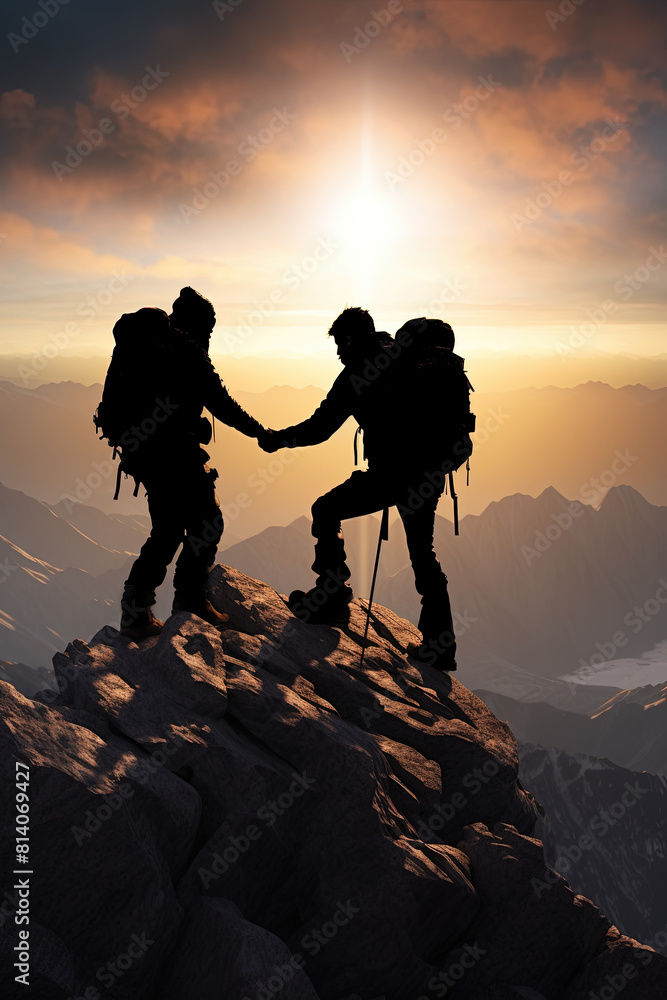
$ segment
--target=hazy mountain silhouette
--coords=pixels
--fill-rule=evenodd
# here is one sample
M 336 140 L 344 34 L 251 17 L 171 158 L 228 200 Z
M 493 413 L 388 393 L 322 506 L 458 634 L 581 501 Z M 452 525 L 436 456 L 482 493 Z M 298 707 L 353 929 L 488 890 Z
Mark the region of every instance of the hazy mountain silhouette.
M 536 496 L 551 484 L 563 494 L 598 506 L 606 487 L 599 481 L 630 484 L 655 504 L 667 504 L 667 483 L 662 473 L 666 459 L 664 439 L 656 429 L 667 425 L 667 398 L 664 391 L 635 386 L 618 389 L 592 382 L 573 389 L 527 389 L 504 393 L 485 393 L 483 384 L 473 378 L 478 423 L 469 489 L 462 488 L 463 476 L 458 476 L 462 513 L 481 513 L 491 501 L 519 492 Z M 49 503 L 57 504 L 67 494 L 111 513 L 146 514 L 143 498 L 134 499 L 127 483 L 118 502 L 112 502 L 115 471 L 110 465 L 111 450 L 95 438 L 91 415 L 101 397 L 101 387 L 59 383 L 30 391 L 4 382 L 0 386 L 0 466 L 4 483 Z M 348 422 L 332 439 L 315 449 L 270 456 L 229 428 L 217 427 L 216 442 L 209 450 L 221 474 L 217 489 L 227 513 L 227 527 L 243 539 L 272 524 L 286 524 L 308 513 L 314 499 L 349 474 L 352 466 L 353 422 Z M 283 427 L 310 414 L 325 394 L 321 388 L 276 386 L 262 393 L 234 392 L 242 406 L 266 425 Z M 439 509 L 447 514 L 446 499 Z
M 89 636 L 107 622 L 118 619 L 118 603 L 124 579 L 150 528 L 146 518 L 115 514 L 109 515 L 93 507 L 65 502 L 50 506 L 0 484 L 0 654 L 4 660 L 17 664 L 13 673 L 21 674 L 21 662 L 31 668 L 49 668 L 52 657 L 72 635 Z M 161 594 L 158 606 L 160 614 L 168 613 L 170 606 L 168 587 L 170 575 Z M 221 553 L 235 538 L 229 532 L 220 547 Z M 34 690 L 32 673 L 25 676 L 26 690 Z
M 552 705 L 536 703 L 526 704 L 497 693 L 478 690 L 478 694 L 498 717 L 508 722 L 519 741 L 549 747 L 556 747 L 571 753 L 607 758 L 619 766 L 638 771 L 646 771 L 667 776 L 667 684 L 660 686 L 645 687 L 617 693 L 587 715 L 556 708 Z
M 570 687 L 556 679 L 602 657 L 599 651 L 619 629 L 627 633 L 627 642 L 617 655 L 636 658 L 665 638 L 664 616 L 656 614 L 635 631 L 623 622 L 634 607 L 654 598 L 667 562 L 667 508 L 652 506 L 630 487 L 613 487 L 598 511 L 585 505 L 542 554 L 535 547 L 535 538 L 568 514 L 570 502 L 551 488 L 536 498 L 516 495 L 491 504 L 482 515 L 464 517 L 457 538 L 448 519 L 436 518 L 436 547 L 449 578 L 458 631 L 460 662 L 472 687 L 503 693 L 520 700 L 543 701 L 570 709 Z M 8 566 L 21 566 L 21 573 L 8 570 L 9 583 L 0 584 L 0 606 L 6 615 L 0 654 L 6 659 L 46 667 L 53 649 L 69 634 L 90 635 L 116 613 L 116 601 L 133 552 L 107 548 L 98 541 L 105 537 L 138 550 L 146 535 L 143 520 L 75 507 L 70 515 L 62 504 L 49 507 L 8 489 L 0 489 L 0 502 L 6 512 L 4 553 Z M 258 535 L 230 545 L 234 534 L 225 532 L 220 560 L 268 581 L 284 594 L 312 580 L 312 536 L 305 516 L 287 526 L 267 528 Z M 418 607 L 404 537 L 399 525 L 393 525 L 383 551 L 376 598 L 403 616 L 417 621 Z M 367 594 L 378 523 L 374 517 L 346 523 L 353 585 L 360 596 Z M 604 691 L 595 693 L 581 706 L 584 712 L 604 699 Z
M 568 882 L 574 891 L 595 899 L 624 933 L 637 936 L 662 952 L 667 952 L 667 870 L 665 864 L 667 849 L 667 780 L 650 773 L 624 769 L 607 760 L 551 748 L 547 749 L 519 743 L 521 780 L 537 797 L 547 814 L 537 822 L 536 835 L 543 841 L 547 860 Z M 535 892 L 548 895 L 549 886 L 544 882 Z
M 556 677 L 591 663 L 614 634 L 623 629 L 628 639 L 617 655 L 635 657 L 665 638 L 664 616 L 656 614 L 640 627 L 623 623 L 634 607 L 654 598 L 667 564 L 667 507 L 655 507 L 629 486 L 612 487 L 599 510 L 579 504 L 574 517 L 569 501 L 551 487 L 535 498 L 517 494 L 492 503 L 480 516 L 469 515 L 462 520 L 460 536 L 454 537 L 451 523 L 444 518 L 436 518 L 436 548 L 451 584 L 452 603 L 459 616 L 460 660 L 473 686 L 497 690 L 495 682 L 506 666 L 518 667 L 535 675 Z M 286 592 L 310 579 L 311 542 L 305 518 L 283 528 L 271 528 L 228 549 L 224 560 L 251 574 L 262 573 L 277 589 Z M 378 601 L 415 621 L 418 611 L 405 544 L 400 531 L 393 528 L 384 547 L 377 589 Z M 370 563 L 375 527 L 346 524 L 354 574 Z M 360 544 L 361 532 L 372 542 Z
M 667 354 L 647 356 L 607 352 L 588 348 L 555 358 L 553 354 L 546 354 L 542 357 L 488 350 L 478 356 L 470 356 L 479 384 L 491 391 L 512 391 L 529 386 L 572 386 L 582 383 L 595 370 L 598 379 L 615 387 L 640 384 L 655 388 L 667 385 Z M 278 383 L 300 388 L 308 384 L 326 385 L 338 372 L 337 363 L 325 344 L 320 351 L 308 354 L 286 350 L 268 351 L 253 355 L 232 355 L 228 352 L 217 354 L 214 335 L 211 357 L 217 369 L 237 386 L 257 385 L 260 392 Z M 31 379 L 28 372 L 35 358 L 7 354 L 0 356 L 0 381 L 14 382 L 22 387 L 37 387 L 43 383 L 72 379 L 87 385 L 102 381 L 108 365 L 108 355 L 81 357 L 69 354 L 54 357 L 43 372 L 35 372 Z

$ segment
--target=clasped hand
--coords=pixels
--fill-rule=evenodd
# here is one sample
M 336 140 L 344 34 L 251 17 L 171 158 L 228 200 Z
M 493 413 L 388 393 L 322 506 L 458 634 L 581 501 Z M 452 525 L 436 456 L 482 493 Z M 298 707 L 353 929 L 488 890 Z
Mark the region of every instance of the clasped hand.
M 283 446 L 281 442 L 279 433 L 271 429 L 263 428 L 257 438 L 259 446 L 267 453 L 272 453 L 277 451 Z

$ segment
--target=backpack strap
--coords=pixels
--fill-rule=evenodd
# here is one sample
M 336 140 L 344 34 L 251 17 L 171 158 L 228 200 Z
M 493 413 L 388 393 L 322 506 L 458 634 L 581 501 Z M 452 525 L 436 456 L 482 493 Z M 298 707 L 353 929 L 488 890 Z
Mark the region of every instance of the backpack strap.
M 118 500 L 121 486 L 122 474 L 128 474 L 123 464 L 122 457 L 118 467 L 117 472 L 115 494 L 114 492 L 113 500 Z M 135 487 L 132 495 L 137 498 L 141 482 L 139 476 L 133 476 L 135 483 Z M 113 453 L 115 457 L 116 448 Z
M 355 432 L 354 437 L 353 445 L 354 455 L 354 461 L 355 467 L 359 464 L 358 457 L 358 440 L 362 432 L 361 426 L 358 426 Z
M 114 501 L 118 500 L 120 491 L 122 474 L 123 473 L 122 464 L 120 462 L 117 470 L 116 485 L 115 492 L 113 498 Z
M 455 491 L 453 474 L 450 470 L 449 475 L 449 488 L 453 503 L 454 509 L 454 531 L 455 535 L 459 535 L 458 501 L 458 496 Z

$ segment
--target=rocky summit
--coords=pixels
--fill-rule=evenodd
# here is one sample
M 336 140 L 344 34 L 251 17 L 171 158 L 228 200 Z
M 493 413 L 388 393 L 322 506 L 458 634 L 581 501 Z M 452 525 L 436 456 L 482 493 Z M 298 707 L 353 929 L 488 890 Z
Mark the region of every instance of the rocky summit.
M 404 651 L 417 637 L 415 627 L 380 606 L 373 609 L 364 663 L 360 666 L 366 604 L 355 600 L 347 627 L 308 626 L 293 616 L 275 590 L 228 567 L 217 565 L 210 578 L 211 601 L 231 619 L 222 634 L 187 613 L 170 617 L 161 635 L 136 646 L 107 626 L 88 643 L 77 639 L 53 660 L 60 690 L 28 699 L 0 680 L 2 795 L 2 902 L 0 906 L 0 976 L 3 996 L 47 1000 L 429 1000 L 592 1000 L 663 1000 L 667 994 L 667 959 L 615 929 L 596 906 L 545 865 L 542 844 L 532 835 L 542 808 L 518 780 L 518 752 L 511 730 L 453 676 L 409 664 Z M 17 860 L 17 774 L 29 788 L 29 868 Z

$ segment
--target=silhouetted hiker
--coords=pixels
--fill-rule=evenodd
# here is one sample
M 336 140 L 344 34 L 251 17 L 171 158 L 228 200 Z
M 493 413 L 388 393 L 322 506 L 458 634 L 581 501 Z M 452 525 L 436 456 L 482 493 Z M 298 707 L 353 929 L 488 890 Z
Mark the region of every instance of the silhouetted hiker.
M 206 464 L 210 457 L 201 445 L 211 440 L 211 423 L 201 415 L 204 407 L 217 419 L 254 438 L 264 429 L 227 392 L 208 357 L 209 338 L 216 321 L 213 305 L 191 288 L 183 288 L 173 305 L 171 317 L 160 309 L 143 309 L 134 314 L 125 314 L 114 327 L 116 343 L 96 422 L 122 456 L 121 469 L 146 488 L 152 530 L 128 576 L 121 601 L 121 633 L 136 640 L 157 634 L 163 626 L 152 614 L 156 588 L 164 581 L 168 567 L 182 542 L 183 548 L 175 566 L 173 611 L 189 611 L 215 626 L 227 620 L 214 609 L 206 597 L 206 585 L 224 525 L 214 486 L 218 473 Z
M 314 415 L 300 424 L 260 436 L 259 443 L 266 451 L 317 444 L 328 439 L 352 414 L 364 432 L 364 451 L 369 471 L 354 471 L 349 479 L 315 501 L 312 506 L 316 584 L 308 593 L 294 592 L 289 602 L 296 615 L 311 623 L 336 621 L 352 599 L 341 521 L 396 505 L 403 523 L 422 608 L 418 626 L 423 636 L 422 644 L 410 650 L 420 660 L 445 670 L 456 670 L 453 624 L 446 578 L 433 548 L 435 512 L 449 472 L 464 463 L 473 449 L 469 434 L 474 422 L 469 405 L 469 384 L 463 370 L 463 361 L 453 354 L 454 336 L 450 326 L 438 320 L 412 320 L 393 337 L 376 331 L 370 314 L 359 308 L 346 309 L 334 322 L 329 332 L 336 342 L 338 355 L 345 368 Z

